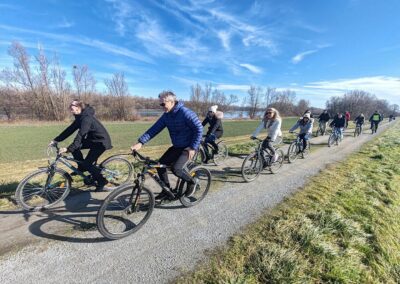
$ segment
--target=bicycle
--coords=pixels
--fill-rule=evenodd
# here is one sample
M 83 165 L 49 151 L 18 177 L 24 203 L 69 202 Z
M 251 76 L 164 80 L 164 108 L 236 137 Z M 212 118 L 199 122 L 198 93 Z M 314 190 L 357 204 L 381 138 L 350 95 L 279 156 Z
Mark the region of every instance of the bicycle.
M 376 133 L 377 132 L 378 124 L 379 123 L 373 122 L 372 125 L 371 130 L 372 134 Z
M 194 162 L 199 165 L 203 164 L 206 159 L 206 154 L 205 147 L 208 147 L 209 147 L 209 151 L 210 158 L 216 166 L 220 165 L 223 161 L 225 161 L 228 156 L 228 149 L 223 140 L 221 140 L 217 142 L 218 148 L 218 153 L 217 151 L 209 142 L 207 146 L 205 144 L 204 138 L 200 144 L 199 149 L 196 153 L 193 159 Z
M 303 143 L 302 138 L 301 140 L 299 136 L 300 134 L 299 133 L 295 133 L 293 134 L 297 134 L 297 138 L 291 143 L 288 149 L 287 157 L 289 162 L 289 163 L 293 163 L 299 156 L 300 154 L 303 159 L 309 155 L 311 146 L 309 140 L 307 140 L 307 144 L 305 149 L 303 149 Z
M 356 124 L 356 126 L 354 132 L 354 137 L 356 137 L 362 134 L 362 125 L 360 124 Z
M 23 209 L 31 211 L 43 210 L 52 207 L 65 199 L 68 195 L 71 189 L 72 179 L 71 175 L 63 169 L 59 167 L 60 163 L 73 171 L 77 175 L 81 176 L 85 185 L 95 185 L 91 175 L 86 175 L 71 164 L 70 162 L 74 162 L 78 164 L 83 163 L 68 156 L 59 153 L 59 149 L 57 145 L 52 145 L 47 148 L 47 154 L 49 158 L 47 167 L 42 167 L 25 177 L 19 184 L 16 190 L 15 197 L 16 201 Z M 117 156 L 111 156 L 96 166 L 100 169 L 103 176 L 107 179 L 108 183 L 104 188 L 107 190 L 111 190 L 129 181 L 132 175 L 132 166 L 129 161 L 124 158 Z M 54 159 L 52 156 L 55 154 Z
M 268 168 L 270 172 L 274 174 L 278 172 L 282 166 L 285 157 L 284 153 L 279 147 L 280 142 L 276 143 L 277 148 L 275 150 L 278 157 L 276 161 L 272 162 L 273 156 L 269 149 L 263 149 L 262 146 L 263 140 L 255 137 L 253 139 L 258 141 L 258 144 L 254 151 L 247 156 L 243 162 L 241 169 L 242 177 L 246 182 L 250 182 L 256 179 L 262 171 L 263 169 Z
M 326 125 L 328 122 L 323 121 L 319 121 L 319 125 L 317 130 L 315 134 L 315 137 L 318 137 L 320 134 L 321 136 L 325 135 L 326 129 Z
M 146 175 L 149 175 L 160 187 L 167 195 L 169 201 L 179 200 L 184 207 L 190 207 L 196 205 L 204 199 L 211 185 L 211 174 L 207 168 L 190 163 L 187 166 L 187 170 L 193 178 L 195 182 L 195 190 L 193 194 L 189 196 L 185 196 L 185 191 L 184 186 L 186 182 L 179 178 L 174 189 L 168 188 L 158 176 L 157 172 L 157 168 L 168 168 L 167 166 L 143 156 L 137 152 L 131 153 L 138 161 L 143 163 L 142 169 L 137 175 L 132 184 L 125 184 L 110 193 L 103 202 L 98 211 L 96 221 L 99 232 L 105 237 L 109 239 L 121 239 L 139 230 L 147 221 L 150 217 L 155 206 L 155 199 L 153 193 L 145 185 Z
M 335 127 L 332 131 L 328 139 L 328 147 L 331 147 L 334 143 L 337 147 L 339 144 L 342 140 L 342 134 L 340 132 L 340 128 Z

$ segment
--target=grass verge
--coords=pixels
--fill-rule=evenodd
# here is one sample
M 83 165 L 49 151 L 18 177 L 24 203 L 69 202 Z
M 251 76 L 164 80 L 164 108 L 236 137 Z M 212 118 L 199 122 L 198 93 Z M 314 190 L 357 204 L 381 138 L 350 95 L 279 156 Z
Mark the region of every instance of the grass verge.
M 399 283 L 400 275 L 400 169 L 397 164 L 400 159 L 400 125 L 397 124 L 375 140 L 366 144 L 359 152 L 350 156 L 345 162 L 331 166 L 310 181 L 308 185 L 254 223 L 248 226 L 243 233 L 233 237 L 225 247 L 216 251 L 208 262 L 200 267 L 196 271 L 177 280 L 178 283 L 353 283 Z

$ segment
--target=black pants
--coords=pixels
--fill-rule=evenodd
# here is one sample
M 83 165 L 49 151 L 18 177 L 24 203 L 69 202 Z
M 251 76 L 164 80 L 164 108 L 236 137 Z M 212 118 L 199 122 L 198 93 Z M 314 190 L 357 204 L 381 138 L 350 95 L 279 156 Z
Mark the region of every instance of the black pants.
M 187 182 L 194 182 L 188 172 L 184 168 L 189 159 L 189 155 L 188 151 L 184 150 L 186 148 L 179 148 L 172 146 L 163 154 L 159 161 L 160 163 L 171 167 L 172 172 L 178 177 L 181 178 Z M 170 186 L 169 180 L 166 168 L 159 168 L 157 169 L 160 179 L 168 186 Z
M 372 128 L 375 124 L 375 128 L 377 131 L 378 127 L 378 126 L 380 122 L 380 121 L 371 121 L 371 130 Z
M 264 149 L 268 149 L 271 153 L 271 155 L 275 155 L 275 150 L 272 144 L 271 138 L 269 137 L 267 137 L 262 143 L 262 148 Z
M 96 182 L 105 183 L 105 178 L 101 175 L 101 170 L 97 167 L 95 165 L 98 159 L 105 151 L 105 147 L 101 144 L 92 144 L 84 142 L 81 149 L 90 149 L 87 155 L 84 159 L 82 153 L 80 149 L 73 151 L 72 154 L 75 160 L 82 161 L 81 163 L 78 163 L 78 170 L 83 171 L 88 170 Z

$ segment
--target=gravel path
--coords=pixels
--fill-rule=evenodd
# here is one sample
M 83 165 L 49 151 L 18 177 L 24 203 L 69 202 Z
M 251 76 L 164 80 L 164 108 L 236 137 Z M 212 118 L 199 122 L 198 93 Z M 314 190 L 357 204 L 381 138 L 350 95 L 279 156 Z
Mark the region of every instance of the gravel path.
M 273 175 L 265 173 L 252 183 L 243 183 L 237 174 L 242 161 L 238 158 L 230 158 L 220 169 L 230 170 L 231 178 L 219 190 L 211 192 L 203 202 L 192 208 L 181 208 L 179 203 L 168 204 L 163 208 L 156 209 L 147 224 L 134 235 L 118 241 L 106 241 L 100 237 L 93 224 L 97 206 L 104 196 L 97 195 L 93 198 L 88 192 L 67 200 L 66 208 L 60 207 L 47 214 L 41 213 L 30 216 L 23 216 L 19 214 L 1 215 L 1 228 L 7 228 L 0 235 L 3 243 L 0 250 L 6 252 L 11 243 L 26 244 L 27 239 L 34 243 L 21 249 L 14 247 L 2 256 L 0 262 L 0 283 L 111 283 L 164 283 L 172 280 L 183 272 L 193 269 L 198 262 L 205 259 L 208 251 L 224 244 L 234 234 L 261 215 L 265 209 L 270 209 L 307 182 L 308 177 L 315 175 L 329 164 L 343 160 L 347 155 L 359 149 L 362 144 L 376 136 L 366 134 L 356 139 L 347 136 L 339 147 L 325 147 L 312 153 L 305 162 L 298 160 L 293 165 L 285 164 L 279 174 Z M 327 136 L 313 139 L 313 143 L 326 142 Z M 387 128 L 387 124 L 381 127 L 379 131 Z

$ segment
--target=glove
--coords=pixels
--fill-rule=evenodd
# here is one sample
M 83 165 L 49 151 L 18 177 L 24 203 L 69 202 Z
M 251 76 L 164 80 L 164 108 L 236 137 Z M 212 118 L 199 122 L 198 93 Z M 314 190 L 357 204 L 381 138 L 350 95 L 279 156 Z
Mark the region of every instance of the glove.
M 250 139 L 255 140 L 257 138 L 255 136 L 251 136 Z

